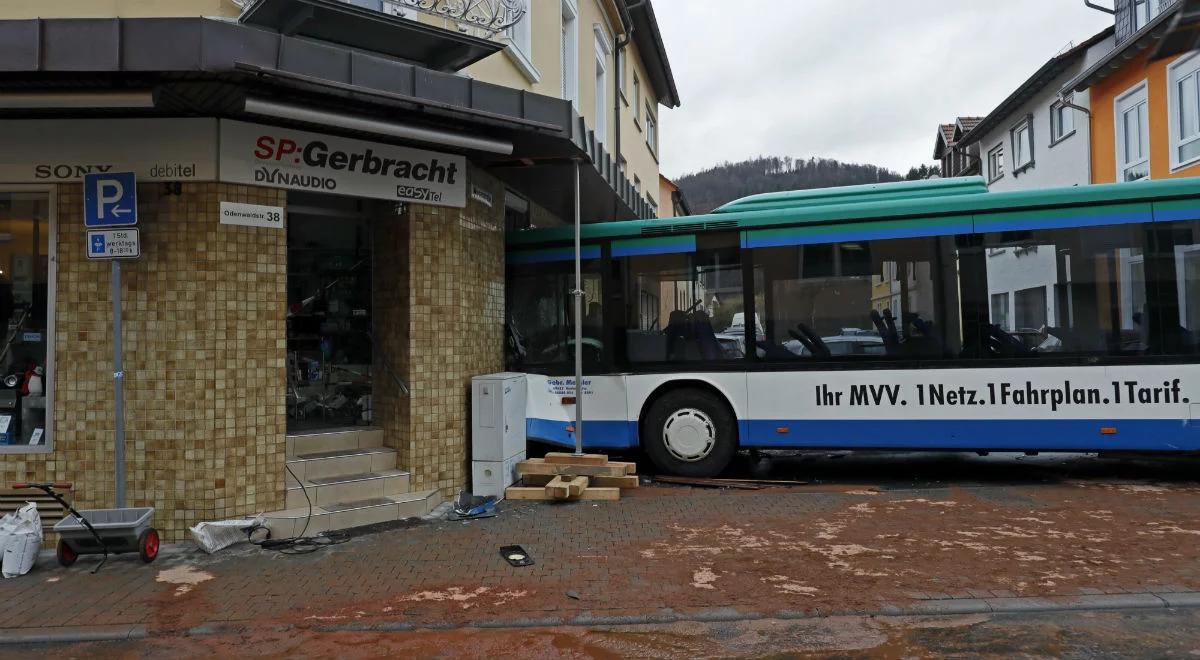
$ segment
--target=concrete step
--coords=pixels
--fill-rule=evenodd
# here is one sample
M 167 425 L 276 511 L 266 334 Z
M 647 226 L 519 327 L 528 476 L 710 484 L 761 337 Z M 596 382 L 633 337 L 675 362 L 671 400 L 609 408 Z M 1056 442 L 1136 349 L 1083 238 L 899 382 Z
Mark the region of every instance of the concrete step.
M 301 454 L 287 460 L 287 465 L 292 473 L 285 472 L 285 480 L 288 487 L 297 486 L 300 481 L 329 477 L 379 472 L 396 469 L 396 449 L 385 447 L 361 447 L 359 448 L 341 449 Z
M 294 458 L 300 455 L 331 451 L 384 446 L 383 430 L 376 427 L 348 427 L 286 435 L 285 441 L 286 458 Z
M 302 534 L 312 536 L 322 532 L 340 530 L 383 522 L 387 522 L 425 515 L 441 502 L 436 489 L 334 503 L 327 506 L 313 506 L 311 518 L 307 520 L 307 530 L 304 529 L 309 513 L 307 505 L 265 514 L 265 524 L 271 530 L 272 538 L 286 538 Z
M 285 505 L 289 509 L 306 506 L 309 499 L 314 505 L 323 507 L 343 502 L 351 502 L 384 497 L 405 493 L 410 490 L 410 476 L 408 472 L 394 468 L 387 470 L 347 475 L 307 478 L 303 482 L 303 487 L 299 484 L 287 487 Z

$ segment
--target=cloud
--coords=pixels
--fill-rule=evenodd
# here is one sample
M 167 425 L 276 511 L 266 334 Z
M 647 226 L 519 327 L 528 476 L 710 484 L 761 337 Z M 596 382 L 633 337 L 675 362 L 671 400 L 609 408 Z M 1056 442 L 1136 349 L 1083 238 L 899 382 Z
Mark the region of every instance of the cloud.
M 683 102 L 681 108 L 662 112 L 662 171 L 674 177 L 725 161 L 763 155 L 802 157 L 817 156 L 877 164 L 902 171 L 913 165 L 931 161 L 936 125 L 962 115 L 986 115 L 1041 65 L 1070 42 L 1080 43 L 1112 23 L 1111 16 L 1085 7 L 1080 0 L 722 0 L 655 0 L 655 9 Z

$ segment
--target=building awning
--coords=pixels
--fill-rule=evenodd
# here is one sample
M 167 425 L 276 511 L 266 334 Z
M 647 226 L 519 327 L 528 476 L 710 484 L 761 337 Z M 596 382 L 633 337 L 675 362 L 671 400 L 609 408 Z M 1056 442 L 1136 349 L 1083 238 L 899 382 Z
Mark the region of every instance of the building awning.
M 182 116 L 211 116 L 262 121 L 246 110 L 247 97 L 288 103 L 318 110 L 511 141 L 514 149 L 510 157 L 458 149 L 480 165 L 494 169 L 519 192 L 560 217 L 573 218 L 574 197 L 566 183 L 570 159 L 589 160 L 591 167 L 582 167 L 583 218 L 585 222 L 649 217 L 651 210 L 568 101 L 493 84 L 415 65 L 390 56 L 226 20 L 190 18 L 144 18 L 0 20 L 0 118 Z M 272 123 L 387 142 L 397 141 L 393 135 L 302 122 L 293 118 Z M 89 94 L 97 97 L 153 98 L 133 104 L 77 102 Z M 547 185 L 546 166 L 561 169 L 564 185 Z M 63 92 L 76 95 L 73 103 L 63 103 Z
M 240 22 L 273 30 L 285 35 L 304 37 L 387 55 L 418 64 L 433 70 L 451 72 L 458 71 L 503 49 L 503 44 L 492 41 L 332 0 L 254 0 L 239 17 Z

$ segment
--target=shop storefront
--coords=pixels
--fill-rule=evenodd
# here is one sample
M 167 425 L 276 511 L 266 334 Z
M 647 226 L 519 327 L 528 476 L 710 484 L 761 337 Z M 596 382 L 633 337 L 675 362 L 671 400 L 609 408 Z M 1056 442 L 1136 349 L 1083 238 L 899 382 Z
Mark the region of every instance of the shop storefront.
M 466 485 L 470 377 L 503 369 L 505 212 L 510 196 L 548 219 L 574 215 L 572 159 L 590 159 L 580 185 L 585 219 L 629 213 L 636 193 L 587 133 L 567 102 L 501 88 L 336 45 L 295 38 L 266 29 L 203 19 L 121 19 L 117 41 L 101 24 L 64 32 L 54 21 L 0 21 L 0 36 L 11 53 L 30 52 L 0 67 L 0 82 L 21 86 L 19 96 L 0 92 L 0 372 L 0 481 L 72 480 L 80 507 L 112 506 L 115 465 L 110 267 L 87 256 L 82 177 L 89 172 L 134 172 L 142 256 L 122 265 L 127 505 L 156 507 L 156 526 L 172 541 L 197 521 L 295 509 L 303 503 L 296 479 L 333 499 L 321 503 L 327 528 L 408 515 L 454 495 Z M 319 461 L 334 457 L 354 474 L 318 472 Z M 94 40 L 88 63 L 71 61 L 78 41 Z M 327 65 L 330 59 L 353 63 L 344 79 Z M 307 462 L 308 474 L 291 473 Z

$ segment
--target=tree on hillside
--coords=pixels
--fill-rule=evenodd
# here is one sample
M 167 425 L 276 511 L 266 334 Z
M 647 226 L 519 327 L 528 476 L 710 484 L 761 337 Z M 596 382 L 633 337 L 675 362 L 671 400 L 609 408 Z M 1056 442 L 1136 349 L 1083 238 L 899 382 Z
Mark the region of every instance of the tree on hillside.
M 904 180 L 908 181 L 928 179 L 932 175 L 936 175 L 940 176 L 940 166 L 923 164 L 921 165 L 912 167 L 905 176 Z
M 846 163 L 831 159 L 811 157 L 807 159 L 762 156 L 737 163 L 724 162 L 706 170 L 686 175 L 675 181 L 687 197 L 695 213 L 705 213 L 732 200 L 755 194 L 771 192 L 898 181 L 902 179 L 898 173 L 875 165 Z

